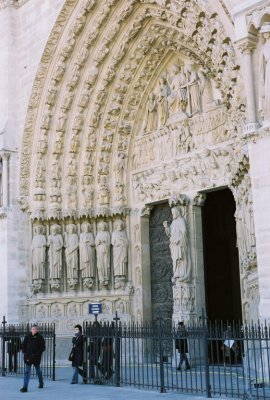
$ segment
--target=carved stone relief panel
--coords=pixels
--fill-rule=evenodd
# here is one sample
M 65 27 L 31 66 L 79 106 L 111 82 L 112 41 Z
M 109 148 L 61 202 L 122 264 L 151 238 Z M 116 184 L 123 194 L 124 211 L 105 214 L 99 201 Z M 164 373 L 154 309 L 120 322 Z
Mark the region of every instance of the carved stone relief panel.
M 259 317 L 259 311 L 258 307 L 259 303 L 258 277 L 255 232 L 253 208 L 253 203 L 251 187 L 251 180 L 249 174 L 249 159 L 244 155 L 238 161 L 232 174 L 232 180 L 231 185 L 236 204 L 235 218 L 236 222 L 237 244 L 239 254 L 240 272 L 243 310 L 243 314 L 246 321 L 257 320 Z
M 139 203 L 147 203 L 171 197 L 174 192 L 183 192 L 195 190 L 199 190 L 212 187 L 228 185 L 230 178 L 229 173 L 234 163 L 233 159 L 234 155 L 234 150 L 231 145 L 221 146 L 216 146 L 213 148 L 208 148 L 171 160 L 171 157 L 166 157 L 163 163 L 154 164 L 150 167 L 134 172 L 132 179 L 132 184 L 135 201 Z M 166 151 L 166 145 L 161 146 L 165 148 L 165 154 L 171 154 Z M 136 156 L 136 152 L 133 158 L 133 163 Z M 156 148 L 161 151 L 160 146 Z
M 81 220 L 72 220 L 69 216 L 66 220 L 52 221 L 33 221 L 33 237 L 31 247 L 31 287 L 34 294 L 49 293 L 70 293 L 78 291 L 85 292 L 99 292 L 111 290 L 129 295 L 133 293 L 133 284 L 128 280 L 130 264 L 129 255 L 129 241 L 125 215 L 121 214 L 120 210 L 116 209 L 113 217 L 99 215 L 90 219 L 84 216 Z

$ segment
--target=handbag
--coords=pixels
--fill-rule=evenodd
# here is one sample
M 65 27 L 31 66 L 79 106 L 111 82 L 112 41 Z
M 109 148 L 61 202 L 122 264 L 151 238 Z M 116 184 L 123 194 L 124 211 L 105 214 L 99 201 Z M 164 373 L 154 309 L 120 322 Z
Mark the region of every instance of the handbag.
M 72 349 L 69 355 L 68 360 L 68 361 L 72 361 L 70 362 L 74 361 L 74 353 L 73 349 Z

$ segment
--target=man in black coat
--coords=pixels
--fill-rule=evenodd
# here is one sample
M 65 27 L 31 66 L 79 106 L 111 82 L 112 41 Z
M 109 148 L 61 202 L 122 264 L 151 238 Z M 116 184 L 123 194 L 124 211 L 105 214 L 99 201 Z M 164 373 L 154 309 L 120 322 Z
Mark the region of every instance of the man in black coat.
M 187 370 L 191 369 L 188 359 L 187 355 L 188 351 L 187 332 L 184 324 L 182 321 L 178 323 L 177 336 L 176 340 L 175 341 L 175 347 L 180 355 L 180 359 L 179 364 L 177 368 L 180 372 L 183 362 L 185 362 L 185 370 Z
M 26 335 L 23 341 L 22 346 L 22 351 L 24 355 L 25 370 L 24 377 L 24 382 L 23 387 L 19 390 L 22 392 L 28 392 L 28 385 L 30 378 L 31 366 L 34 365 L 39 381 L 39 388 L 43 388 L 44 384 L 42 374 L 40 367 L 41 357 L 45 349 L 45 341 L 43 337 L 39 334 L 37 325 L 32 325 L 31 332 Z

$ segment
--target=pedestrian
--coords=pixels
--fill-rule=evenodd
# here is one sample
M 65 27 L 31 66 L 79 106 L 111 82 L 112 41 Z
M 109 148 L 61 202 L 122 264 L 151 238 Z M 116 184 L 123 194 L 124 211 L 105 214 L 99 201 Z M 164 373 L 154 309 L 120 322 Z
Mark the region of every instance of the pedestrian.
M 16 335 L 16 331 L 14 326 L 11 326 L 9 331 L 7 332 L 7 336 L 5 336 L 5 340 L 7 343 L 8 364 L 9 373 L 10 372 L 17 372 L 18 364 L 18 353 L 20 352 L 21 348 L 21 341 L 20 336 Z
M 234 333 L 231 326 L 229 324 L 224 332 L 223 337 L 223 344 L 221 348 L 223 352 L 224 358 L 224 365 L 229 364 L 229 365 L 233 364 L 237 364 L 237 362 L 239 354 L 239 348 L 237 343 L 234 337 Z
M 99 371 L 101 367 L 100 365 L 101 345 L 101 339 L 102 341 L 100 328 L 101 330 L 100 324 L 98 321 L 94 321 L 91 328 L 91 334 L 90 341 L 88 346 L 89 358 L 89 373 L 90 379 L 96 379 L 95 383 L 99 383 Z
M 114 323 L 112 322 L 110 327 L 108 327 L 108 329 L 102 341 L 102 371 L 104 378 L 109 380 L 112 376 L 114 371 L 113 370 L 113 364 L 114 352 L 113 348 L 114 330 Z
M 78 324 L 74 327 L 74 336 L 72 339 L 72 349 L 71 353 L 73 354 L 72 359 L 69 360 L 72 361 L 72 365 L 74 372 L 72 377 L 71 384 L 78 384 L 78 375 L 81 375 L 83 379 L 83 383 L 87 383 L 86 375 L 84 369 L 78 368 L 82 366 L 83 366 L 83 352 L 84 340 L 82 332 L 82 326 Z
M 24 373 L 24 381 L 23 386 L 20 390 L 20 392 L 28 392 L 28 385 L 30 378 L 31 366 L 34 365 L 39 381 L 39 387 L 40 389 L 44 387 L 42 372 L 40 368 L 41 357 L 46 348 L 45 341 L 43 337 L 39 332 L 38 326 L 34 323 L 31 328 L 31 332 L 26 335 L 23 341 L 22 346 L 22 351 L 24 355 L 25 370 Z
M 177 369 L 179 371 L 181 371 L 181 367 L 184 361 L 185 363 L 185 370 L 189 370 L 191 369 L 187 355 L 188 351 L 187 334 L 187 332 L 183 321 L 179 321 L 181 322 L 178 322 L 177 337 L 175 340 L 175 347 L 180 355 L 180 360 Z

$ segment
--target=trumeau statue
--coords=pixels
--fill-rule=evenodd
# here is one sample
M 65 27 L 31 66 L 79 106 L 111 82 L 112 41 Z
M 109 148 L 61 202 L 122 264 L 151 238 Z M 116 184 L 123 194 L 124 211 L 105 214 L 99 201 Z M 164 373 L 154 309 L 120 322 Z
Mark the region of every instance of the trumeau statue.
M 83 287 L 91 288 L 93 284 L 95 275 L 95 242 L 93 234 L 91 231 L 91 226 L 89 222 L 84 222 L 81 226 L 81 230 L 79 246 L 80 254 L 80 266 L 81 274 L 83 281 Z
M 270 80 L 270 23 L 266 21 L 263 25 L 260 31 L 264 40 L 264 44 L 262 46 L 260 58 L 260 98 L 259 109 L 264 120 L 263 126 L 270 126 L 270 94 L 269 90 Z
M 164 221 L 163 223 L 166 233 L 170 240 L 170 247 L 171 255 L 173 263 L 173 269 L 174 273 L 173 280 L 174 282 L 178 281 L 183 282 L 189 282 L 191 278 L 191 264 L 189 247 L 187 229 L 186 222 L 183 216 L 183 210 L 178 206 L 174 206 L 172 209 L 173 221 L 169 227 L 167 221 Z
M 97 259 L 97 268 L 99 281 L 102 286 L 107 286 L 109 282 L 110 268 L 110 246 L 111 242 L 110 237 L 110 232 L 109 234 L 107 223 L 102 220 L 98 225 L 98 231 L 95 240 Z

